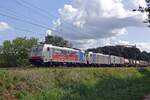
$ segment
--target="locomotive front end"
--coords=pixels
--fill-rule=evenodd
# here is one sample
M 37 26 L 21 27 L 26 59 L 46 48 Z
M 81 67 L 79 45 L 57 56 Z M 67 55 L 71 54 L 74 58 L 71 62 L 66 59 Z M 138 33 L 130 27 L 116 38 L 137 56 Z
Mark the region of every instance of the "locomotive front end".
M 34 65 L 41 65 L 43 62 L 43 45 L 36 45 L 38 46 L 34 46 L 31 50 L 30 55 L 30 63 Z

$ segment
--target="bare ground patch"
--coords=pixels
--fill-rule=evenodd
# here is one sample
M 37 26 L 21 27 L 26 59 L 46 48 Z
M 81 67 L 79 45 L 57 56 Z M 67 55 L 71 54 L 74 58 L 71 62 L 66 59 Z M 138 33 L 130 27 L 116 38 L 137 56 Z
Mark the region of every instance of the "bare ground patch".
M 144 99 L 145 100 L 150 100 L 150 94 L 148 95 L 146 95 Z

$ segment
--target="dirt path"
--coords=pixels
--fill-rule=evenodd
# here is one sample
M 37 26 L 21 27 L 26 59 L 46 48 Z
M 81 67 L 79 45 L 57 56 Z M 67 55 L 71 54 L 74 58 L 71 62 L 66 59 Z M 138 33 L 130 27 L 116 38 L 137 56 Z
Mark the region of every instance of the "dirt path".
M 146 95 L 144 100 L 150 100 L 150 95 Z

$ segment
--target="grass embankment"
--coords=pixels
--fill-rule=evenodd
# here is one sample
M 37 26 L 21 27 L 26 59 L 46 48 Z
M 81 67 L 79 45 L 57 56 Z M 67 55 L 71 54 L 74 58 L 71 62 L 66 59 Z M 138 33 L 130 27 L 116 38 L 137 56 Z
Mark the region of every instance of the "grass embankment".
M 120 68 L 110 68 L 106 69 L 100 68 L 87 68 L 79 69 L 81 68 L 67 69 L 57 69 L 39 68 L 35 68 L 31 69 L 12 69 L 8 70 L 4 69 L 0 69 L 0 99 L 17 100 L 15 99 L 28 100 L 143 100 L 145 94 L 150 94 L 150 69 L 141 70 L 141 71 L 135 68 L 122 69 Z

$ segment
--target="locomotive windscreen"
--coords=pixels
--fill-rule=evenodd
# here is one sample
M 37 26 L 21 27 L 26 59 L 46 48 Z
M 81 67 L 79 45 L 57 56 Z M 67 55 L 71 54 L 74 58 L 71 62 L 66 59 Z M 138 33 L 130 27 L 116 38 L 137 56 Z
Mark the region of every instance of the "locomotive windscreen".
M 42 56 L 43 45 L 38 45 L 34 47 L 33 47 L 31 51 L 31 57 L 40 56 Z

